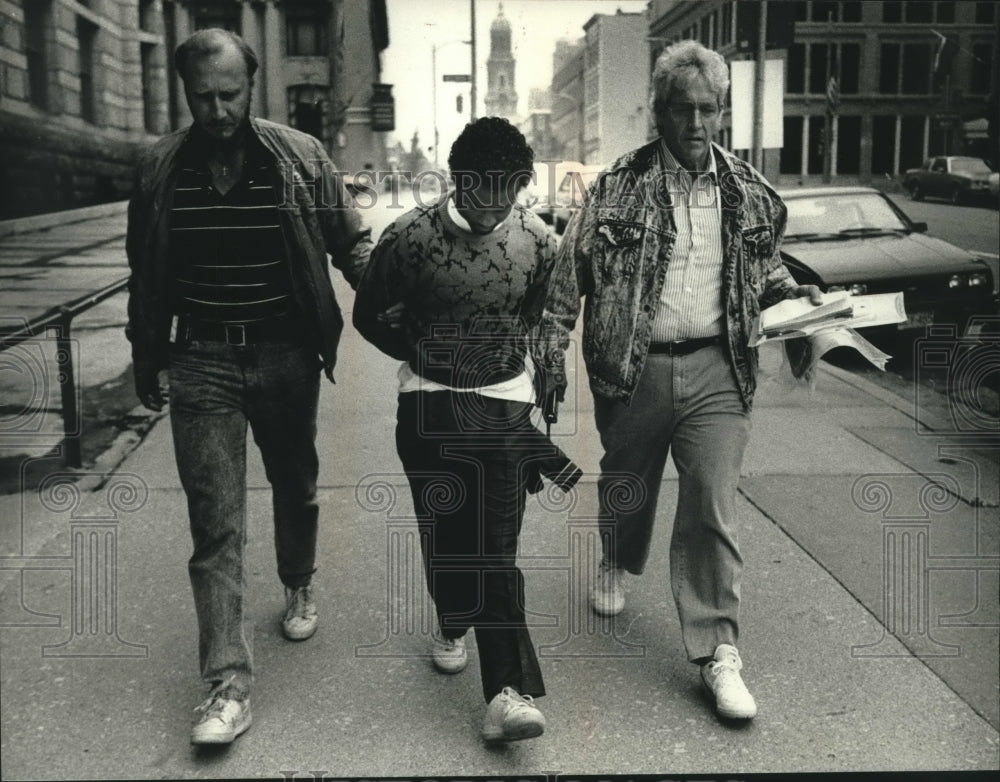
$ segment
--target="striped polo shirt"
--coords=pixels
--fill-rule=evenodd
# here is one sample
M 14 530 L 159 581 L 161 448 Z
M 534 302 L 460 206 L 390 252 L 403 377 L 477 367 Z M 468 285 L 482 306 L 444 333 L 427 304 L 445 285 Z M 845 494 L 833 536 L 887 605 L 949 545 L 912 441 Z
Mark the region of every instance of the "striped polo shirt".
M 229 192 L 223 194 L 214 188 L 205 157 L 198 155 L 194 143 L 184 157 L 171 211 L 170 248 L 171 266 L 175 274 L 175 312 L 195 320 L 222 323 L 250 323 L 289 314 L 292 308 L 290 277 L 274 192 L 270 184 L 270 167 L 264 149 L 253 138 L 248 144 L 243 176 Z
M 668 266 L 657 312 L 652 325 L 651 340 L 656 343 L 720 335 L 724 329 L 723 288 L 723 255 L 721 229 L 721 206 L 714 155 L 709 153 L 709 170 L 704 172 L 688 172 L 681 167 L 663 142 L 661 146 L 663 171 L 670 186 L 675 226 L 677 234 L 673 254 Z

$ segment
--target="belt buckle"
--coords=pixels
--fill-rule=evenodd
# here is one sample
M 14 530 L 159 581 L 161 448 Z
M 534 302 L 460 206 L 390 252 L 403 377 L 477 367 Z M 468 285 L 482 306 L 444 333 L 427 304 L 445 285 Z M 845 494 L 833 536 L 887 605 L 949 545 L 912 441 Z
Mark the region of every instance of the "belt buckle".
M 246 332 L 244 324 L 226 324 L 225 329 L 226 341 L 229 346 L 246 346 Z M 239 335 L 235 338 L 233 334 Z

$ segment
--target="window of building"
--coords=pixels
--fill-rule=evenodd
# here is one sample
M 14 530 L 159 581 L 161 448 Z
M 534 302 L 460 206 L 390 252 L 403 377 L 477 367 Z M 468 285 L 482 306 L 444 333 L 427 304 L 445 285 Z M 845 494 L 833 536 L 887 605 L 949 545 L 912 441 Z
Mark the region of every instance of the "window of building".
M 786 116 L 783 120 L 783 146 L 780 153 L 780 174 L 801 174 L 803 116 Z
M 928 152 L 931 154 L 945 154 L 950 152 L 953 148 L 953 140 L 955 133 L 953 126 L 949 123 L 932 122 L 928 130 Z M 939 166 L 937 162 L 932 169 L 943 173 L 946 172 L 947 166 L 944 160 L 942 159 Z
M 147 132 L 156 132 L 155 102 L 152 90 L 153 59 L 155 54 L 155 45 L 148 43 L 140 43 L 140 56 L 144 127 Z
M 809 141 L 807 159 L 807 174 L 822 174 L 824 169 L 825 141 L 825 116 L 809 116 Z
M 788 48 L 786 68 L 787 82 L 786 91 L 791 94 L 801 94 L 805 92 L 806 56 L 806 44 L 796 43 Z
M 241 12 L 240 5 L 232 0 L 216 0 L 216 2 L 201 2 L 196 4 L 192 10 L 195 29 L 221 28 L 241 35 Z
M 924 132 L 925 118 L 921 116 L 905 116 L 901 118 L 900 139 L 900 153 L 899 170 L 904 171 L 910 168 L 918 167 L 922 164 L 924 157 Z
M 839 85 L 841 94 L 857 94 L 859 90 L 859 85 L 861 50 L 860 44 L 852 43 L 841 43 L 839 47 Z
M 809 49 L 809 94 L 825 94 L 829 75 L 832 71 L 830 59 L 831 55 L 829 44 L 810 44 Z
M 809 4 L 811 7 L 811 18 L 813 22 L 835 22 L 839 21 L 839 3 L 822 0 Z
M 140 29 L 147 32 L 156 32 L 155 7 L 155 0 L 139 0 L 138 8 L 139 22 Z
M 721 43 L 720 36 L 720 15 L 718 9 L 710 15 L 710 27 L 711 31 L 710 36 L 711 41 L 710 48 L 716 49 L 720 48 Z
M 902 17 L 903 3 L 898 0 L 888 0 L 882 4 L 882 21 L 886 23 L 897 23 L 902 21 Z
M 78 42 L 78 72 L 79 78 L 80 116 L 88 122 L 95 123 L 97 119 L 97 92 L 95 84 L 95 47 L 98 30 L 97 26 L 85 18 L 78 16 L 76 23 L 76 30 Z
M 990 43 L 974 43 L 972 47 L 973 65 L 970 69 L 970 93 L 985 94 L 990 93 L 991 83 L 991 78 L 994 68 L 994 59 L 995 53 L 994 46 Z
M 935 8 L 935 19 L 938 24 L 953 24 L 955 21 L 955 2 L 952 0 L 947 1 L 940 0 L 934 4 Z
M 328 7 L 323 4 L 309 2 L 286 5 L 286 35 L 287 55 L 292 56 L 326 56 L 329 52 L 329 20 Z
M 31 104 L 42 109 L 48 109 L 49 105 L 47 57 L 46 32 L 46 22 L 50 14 L 50 2 L 37 2 L 24 4 L 25 43 L 28 75 L 28 99 Z
M 736 11 L 734 1 L 727 6 L 723 6 L 721 20 L 721 45 L 725 46 L 734 42 L 733 28 L 734 29 L 733 21 Z
M 854 115 L 840 115 L 837 120 L 837 147 L 836 152 L 837 166 L 836 170 L 838 174 L 854 175 L 860 173 L 861 125 L 861 117 Z
M 326 97 L 322 90 L 312 85 L 298 85 L 288 88 L 288 113 L 290 125 L 324 142 L 324 121 Z
M 902 57 L 903 61 L 901 90 L 902 94 L 922 94 L 931 92 L 931 72 L 933 61 L 932 45 L 906 43 L 902 48 Z
M 872 157 L 871 166 L 873 174 L 895 174 L 894 165 L 896 141 L 896 117 L 892 115 L 877 115 L 872 118 Z
M 846 23 L 856 23 L 862 21 L 862 4 L 860 1 L 842 2 L 842 21 Z
M 985 2 L 977 2 L 975 9 L 975 22 L 978 24 L 993 24 L 995 19 L 996 5 L 994 0 L 988 0 Z
M 879 68 L 879 93 L 884 94 L 898 94 L 900 59 L 900 47 L 898 43 L 887 43 L 881 45 Z
M 933 10 L 933 3 L 926 0 L 908 0 L 905 4 L 905 22 L 911 24 L 919 24 L 932 22 L 934 17 Z

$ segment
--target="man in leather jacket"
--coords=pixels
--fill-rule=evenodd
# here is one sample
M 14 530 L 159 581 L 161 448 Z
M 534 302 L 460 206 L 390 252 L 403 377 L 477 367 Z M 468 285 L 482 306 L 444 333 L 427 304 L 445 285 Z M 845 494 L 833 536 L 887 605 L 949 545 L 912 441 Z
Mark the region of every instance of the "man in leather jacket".
M 159 410 L 166 401 L 158 378 L 164 369 L 169 377 L 170 411 L 177 466 L 187 498 L 194 550 L 188 564 L 198 620 L 201 676 L 211 689 L 191 733 L 193 743 L 229 743 L 251 725 L 249 690 L 253 678 L 252 643 L 243 561 L 246 538 L 246 429 L 250 425 L 272 487 L 278 575 L 285 588 L 284 635 L 302 641 L 314 634 L 318 619 L 310 585 L 315 563 L 318 510 L 316 492 L 318 465 L 315 443 L 320 370 L 332 380 L 342 319 L 331 283 L 326 254 L 354 287 L 371 253 L 370 234 L 319 141 L 304 133 L 250 116 L 250 98 L 258 58 L 233 32 L 215 29 L 198 31 L 178 47 L 174 58 L 194 121 L 192 126 L 164 137 L 141 156 L 129 210 L 127 252 L 131 271 L 127 334 L 132 345 L 137 395 L 146 407 Z

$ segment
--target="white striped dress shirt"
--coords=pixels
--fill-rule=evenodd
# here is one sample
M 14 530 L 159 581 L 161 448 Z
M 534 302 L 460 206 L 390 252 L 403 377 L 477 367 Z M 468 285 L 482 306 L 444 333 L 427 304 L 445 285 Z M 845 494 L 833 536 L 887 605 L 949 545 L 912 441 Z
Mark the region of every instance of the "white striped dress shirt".
M 669 262 L 657 312 L 652 325 L 652 343 L 721 335 L 724 327 L 723 291 L 723 255 L 721 229 L 721 205 L 714 154 L 709 153 L 709 170 L 692 174 L 681 167 L 664 143 L 661 143 L 662 164 L 666 180 L 670 184 L 675 227 L 677 232 L 673 254 Z

